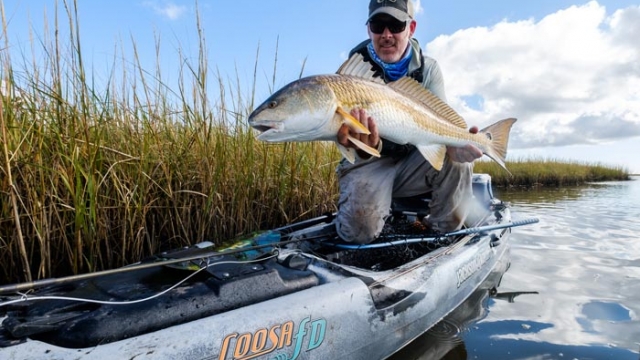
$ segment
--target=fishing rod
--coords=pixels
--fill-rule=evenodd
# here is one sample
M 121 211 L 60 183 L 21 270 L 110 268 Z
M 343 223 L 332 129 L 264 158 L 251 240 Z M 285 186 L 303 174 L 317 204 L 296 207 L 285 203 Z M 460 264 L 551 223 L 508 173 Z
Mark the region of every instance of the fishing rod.
M 60 278 L 54 278 L 38 280 L 24 283 L 0 286 L 0 295 L 35 289 L 51 285 L 60 285 L 75 281 L 89 279 L 109 275 L 119 274 L 137 270 L 147 269 L 162 266 L 175 264 L 217 256 L 236 254 L 236 253 L 260 249 L 267 247 L 274 246 L 273 244 L 260 245 L 224 251 L 216 251 L 201 249 L 203 251 L 194 251 L 195 255 L 188 256 L 169 260 L 161 260 L 148 263 L 140 263 L 115 269 L 92 272 L 92 273 L 73 275 Z M 281 243 L 287 243 L 300 240 L 291 240 L 289 241 L 284 241 Z
M 362 249 L 369 249 L 382 248 L 392 246 L 403 245 L 415 243 L 434 241 L 440 239 L 454 236 L 465 235 L 476 233 L 480 233 L 493 230 L 522 226 L 532 224 L 539 222 L 539 218 L 530 218 L 528 219 L 513 221 L 511 223 L 481 226 L 468 228 L 461 230 L 445 233 L 430 237 L 425 237 L 392 241 L 372 244 L 361 244 L 357 245 L 353 244 L 343 244 L 325 243 L 328 245 L 343 249 L 355 250 Z
M 295 239 L 288 239 L 288 233 L 295 231 L 302 224 L 291 224 L 293 225 L 271 230 L 259 235 L 254 238 L 267 234 L 272 234 L 279 237 L 279 240 L 263 244 L 221 251 L 210 250 L 206 248 L 195 250 L 192 255 L 173 259 L 167 259 L 146 263 L 140 263 L 119 268 L 59 278 L 42 279 L 30 282 L 0 286 L 0 295 L 19 292 L 54 285 L 60 285 L 75 281 L 84 280 L 104 276 L 169 265 L 215 257 L 247 252 L 299 242 L 326 238 L 326 234 Z M 536 217 L 507 224 L 480 226 L 443 234 L 434 237 L 404 240 L 383 243 L 363 245 L 336 244 L 324 242 L 328 245 L 344 249 L 363 249 L 380 248 L 390 246 L 436 240 L 445 237 L 462 235 L 531 224 L 539 221 Z M 331 215 L 325 215 L 302 222 L 306 226 L 317 224 L 330 219 Z
M 60 285 L 75 281 L 122 273 L 156 267 L 175 264 L 219 256 L 229 255 L 267 248 L 297 242 L 313 240 L 321 236 L 314 236 L 297 239 L 287 240 L 289 234 L 304 227 L 318 224 L 332 220 L 334 214 L 326 214 L 321 216 L 267 231 L 254 237 L 254 239 L 265 234 L 273 234 L 279 237 L 279 240 L 259 245 L 243 247 L 221 251 L 212 250 L 205 248 L 194 250 L 192 255 L 173 259 L 167 259 L 146 263 L 138 263 L 119 268 L 69 276 L 61 278 L 51 278 L 16 284 L 0 286 L 0 295 L 34 289 L 52 285 Z

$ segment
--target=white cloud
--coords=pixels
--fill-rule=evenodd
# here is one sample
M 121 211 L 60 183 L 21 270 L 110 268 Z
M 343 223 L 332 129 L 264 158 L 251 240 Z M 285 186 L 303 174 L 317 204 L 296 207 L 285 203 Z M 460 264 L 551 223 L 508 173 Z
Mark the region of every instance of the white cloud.
M 416 15 L 422 14 L 424 11 L 424 9 L 421 4 L 421 0 L 412 0 L 412 1 L 414 5 L 414 11 Z
M 179 18 L 184 15 L 187 11 L 187 7 L 182 5 L 178 5 L 168 2 L 160 2 L 162 3 L 156 2 L 148 1 L 143 4 L 152 9 L 157 13 L 171 20 L 175 20 Z
M 506 117 L 517 117 L 519 120 L 512 132 L 510 148 L 524 148 L 581 144 L 594 144 L 626 138 L 640 136 L 640 51 L 637 42 L 637 35 L 640 31 L 640 6 L 626 8 L 607 14 L 606 8 L 593 1 L 581 6 L 573 6 L 549 15 L 538 21 L 533 19 L 511 22 L 505 20 L 491 27 L 478 27 L 461 30 L 451 35 L 440 36 L 427 45 L 427 53 L 437 59 L 443 69 L 449 99 L 453 107 L 465 117 L 470 125 L 485 125 Z

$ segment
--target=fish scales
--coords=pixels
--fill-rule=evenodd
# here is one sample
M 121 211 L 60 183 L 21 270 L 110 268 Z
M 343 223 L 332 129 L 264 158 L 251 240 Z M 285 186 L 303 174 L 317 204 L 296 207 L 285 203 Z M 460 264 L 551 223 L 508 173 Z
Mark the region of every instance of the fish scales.
M 468 142 L 478 143 L 468 131 L 441 119 L 437 113 L 423 105 L 407 97 L 401 95 L 386 86 L 350 76 L 329 75 L 331 76 L 318 76 L 318 81 L 330 87 L 338 100 L 348 112 L 353 108 L 364 108 L 368 114 L 374 118 L 381 132 L 385 134 L 385 138 L 397 143 L 404 144 L 420 139 L 430 138 L 434 140 L 443 141 L 448 145 L 458 145 Z
M 356 160 L 355 147 L 375 156 L 381 156 L 377 150 L 360 141 L 353 133 L 370 134 L 369 130 L 350 114 L 351 109 L 363 108 L 374 119 L 381 138 L 400 144 L 413 144 L 435 169 L 441 170 L 445 159 L 447 146 L 462 147 L 470 144 L 476 146 L 486 155 L 506 169 L 505 160 L 507 152 L 509 133 L 516 119 L 508 118 L 497 122 L 473 134 L 468 131 L 465 120 L 443 101 L 408 76 L 387 84 L 379 78 L 374 77 L 369 64 L 358 55 L 353 57 L 335 74 L 310 76 L 295 81 L 280 89 L 254 110 L 249 117 L 249 123 L 260 132 L 258 139 L 271 142 L 300 141 L 334 141 L 345 158 L 351 162 Z M 336 142 L 339 128 L 346 125 L 350 130 L 348 140 L 354 147 L 346 147 Z

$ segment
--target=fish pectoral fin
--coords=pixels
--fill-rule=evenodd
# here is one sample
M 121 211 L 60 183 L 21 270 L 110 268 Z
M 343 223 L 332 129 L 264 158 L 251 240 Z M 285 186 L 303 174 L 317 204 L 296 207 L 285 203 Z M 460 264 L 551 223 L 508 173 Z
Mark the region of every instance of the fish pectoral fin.
M 348 136 L 348 140 L 358 148 L 371 155 L 376 157 L 380 157 L 381 156 L 378 150 L 374 148 L 351 136 Z
M 355 149 L 351 148 L 348 148 L 338 143 L 336 143 L 337 146 L 344 158 L 352 164 L 355 163 L 356 153 Z
M 437 171 L 441 170 L 443 166 L 446 153 L 446 145 L 434 144 L 436 145 L 421 145 L 417 146 L 417 148 L 423 156 Z
M 354 117 L 343 109 L 343 108 L 339 106 L 335 111 L 343 117 L 343 123 L 347 125 L 349 129 L 357 133 L 370 134 L 370 131 L 359 121 Z

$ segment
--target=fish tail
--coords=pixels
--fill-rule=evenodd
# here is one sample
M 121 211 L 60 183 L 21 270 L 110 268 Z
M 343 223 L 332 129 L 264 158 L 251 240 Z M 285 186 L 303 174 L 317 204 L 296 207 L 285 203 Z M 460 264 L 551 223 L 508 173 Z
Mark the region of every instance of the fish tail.
M 518 119 L 512 118 L 508 118 L 499 121 L 481 130 L 480 133 L 488 137 L 491 141 L 485 152 L 486 155 L 495 161 L 510 174 L 512 174 L 506 169 L 505 160 L 507 154 L 507 150 L 510 131 L 512 126 L 516 121 Z

